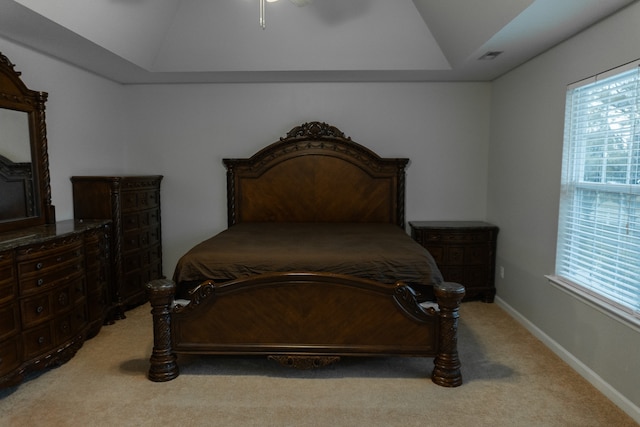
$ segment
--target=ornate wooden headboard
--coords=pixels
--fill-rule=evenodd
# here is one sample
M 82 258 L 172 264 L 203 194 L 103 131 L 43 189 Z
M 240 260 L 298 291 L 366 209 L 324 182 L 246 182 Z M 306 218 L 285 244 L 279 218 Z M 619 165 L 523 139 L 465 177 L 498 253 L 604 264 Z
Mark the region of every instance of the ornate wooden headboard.
M 227 172 L 228 226 L 243 222 L 384 222 L 396 224 L 404 228 L 405 214 L 405 169 L 409 159 L 399 158 L 382 158 L 370 150 L 354 142 L 337 128 L 321 122 L 309 122 L 293 128 L 286 136 L 246 159 L 223 159 Z

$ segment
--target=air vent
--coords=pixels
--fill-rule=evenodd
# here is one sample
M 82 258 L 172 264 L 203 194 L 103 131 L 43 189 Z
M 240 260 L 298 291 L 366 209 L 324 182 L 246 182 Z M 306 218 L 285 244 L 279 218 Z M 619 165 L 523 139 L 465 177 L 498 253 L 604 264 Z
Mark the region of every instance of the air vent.
M 498 56 L 504 52 L 502 51 L 489 51 L 485 53 L 485 54 L 478 58 L 478 60 L 493 60 Z

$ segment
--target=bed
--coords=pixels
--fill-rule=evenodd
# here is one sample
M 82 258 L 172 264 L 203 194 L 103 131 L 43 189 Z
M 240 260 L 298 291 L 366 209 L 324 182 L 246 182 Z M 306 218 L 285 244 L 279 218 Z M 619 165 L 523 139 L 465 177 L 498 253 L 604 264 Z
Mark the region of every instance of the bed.
M 179 375 L 177 354 L 263 355 L 287 367 L 316 368 L 338 361 L 341 357 L 388 356 L 434 357 L 431 380 L 440 386 L 453 387 L 463 384 L 457 348 L 458 310 L 465 291 L 462 285 L 444 281 L 431 255 L 405 232 L 405 170 L 409 159 L 383 158 L 347 137 L 336 127 L 320 122 L 310 122 L 295 127 L 284 136 L 247 159 L 223 159 L 227 172 L 228 228 L 195 246 L 179 259 L 172 279 L 158 279 L 146 284 L 152 309 L 154 340 L 148 378 L 159 382 L 172 380 Z

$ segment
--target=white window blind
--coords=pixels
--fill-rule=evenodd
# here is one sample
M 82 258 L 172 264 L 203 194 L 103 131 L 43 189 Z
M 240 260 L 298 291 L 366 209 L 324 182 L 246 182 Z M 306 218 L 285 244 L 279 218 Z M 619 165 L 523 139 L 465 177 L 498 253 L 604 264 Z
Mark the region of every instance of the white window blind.
M 622 70 L 615 70 L 569 87 L 567 94 L 557 256 L 556 261 L 556 275 L 604 302 L 640 319 L 640 68 L 635 64 Z

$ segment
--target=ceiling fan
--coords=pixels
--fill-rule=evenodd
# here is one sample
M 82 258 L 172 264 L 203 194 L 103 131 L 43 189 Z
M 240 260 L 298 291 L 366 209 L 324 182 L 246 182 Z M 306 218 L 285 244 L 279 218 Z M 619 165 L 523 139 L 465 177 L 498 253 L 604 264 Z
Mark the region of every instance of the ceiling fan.
M 265 1 L 270 3 L 278 1 L 279 0 L 259 0 L 260 8 L 260 15 L 259 22 L 262 29 L 266 29 L 265 12 Z M 299 7 L 308 5 L 313 1 L 311 0 L 288 0 L 292 3 Z

